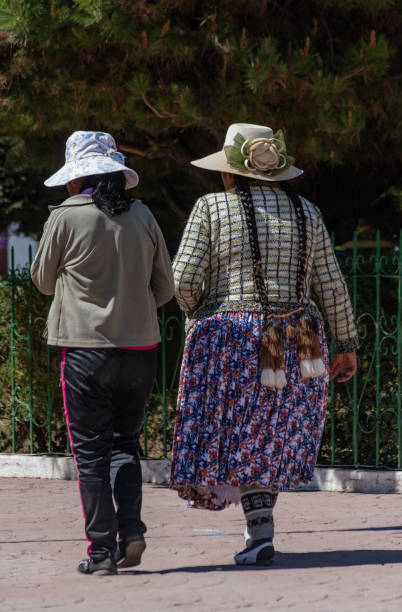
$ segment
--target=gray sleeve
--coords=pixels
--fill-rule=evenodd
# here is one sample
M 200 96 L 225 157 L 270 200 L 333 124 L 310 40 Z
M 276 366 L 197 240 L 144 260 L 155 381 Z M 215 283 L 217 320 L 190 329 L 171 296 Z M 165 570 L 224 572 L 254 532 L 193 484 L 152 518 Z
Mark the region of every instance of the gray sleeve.
M 203 290 L 205 278 L 205 274 L 210 262 L 210 221 L 207 202 L 204 198 L 199 198 L 192 210 L 183 234 L 178 251 L 174 259 L 173 266 L 176 298 L 182 310 L 189 315 L 194 311 L 200 300 Z
M 156 306 L 159 307 L 171 300 L 174 295 L 174 285 L 171 259 L 161 230 L 155 219 L 154 221 L 154 234 L 156 241 L 151 279 L 151 287 L 155 298 Z
M 331 332 L 335 342 L 335 352 L 342 353 L 355 351 L 358 345 L 357 336 L 352 307 L 348 290 L 331 243 L 330 237 L 324 223 L 321 214 L 319 214 L 316 234 L 317 238 L 314 256 L 312 280 L 312 286 L 319 299 L 329 324 Z
M 45 224 L 37 253 L 31 266 L 31 275 L 33 282 L 40 292 L 46 295 L 54 295 L 58 271 L 65 244 L 64 216 L 59 214 L 59 210 L 51 213 Z

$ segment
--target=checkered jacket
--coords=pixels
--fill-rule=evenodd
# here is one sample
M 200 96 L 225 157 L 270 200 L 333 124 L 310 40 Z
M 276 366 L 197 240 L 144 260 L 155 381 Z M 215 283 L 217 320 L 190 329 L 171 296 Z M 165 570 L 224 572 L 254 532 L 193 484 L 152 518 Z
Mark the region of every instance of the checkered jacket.
M 206 314 L 218 311 L 262 311 L 258 292 L 254 280 L 251 251 L 244 210 L 239 197 L 233 189 L 225 192 L 207 194 L 197 201 L 190 215 L 173 265 L 177 301 L 190 319 L 197 319 Z M 297 305 L 296 282 L 298 255 L 298 233 L 294 208 L 288 196 L 278 187 L 252 183 L 251 190 L 255 212 L 259 241 L 269 300 L 273 309 L 288 311 Z M 306 199 L 301 198 L 306 219 L 307 241 L 307 260 L 305 284 L 305 304 L 312 308 L 316 308 L 310 296 L 311 288 L 318 298 L 328 320 L 337 352 L 347 352 L 355 350 L 358 341 L 350 298 L 326 229 L 320 211 Z

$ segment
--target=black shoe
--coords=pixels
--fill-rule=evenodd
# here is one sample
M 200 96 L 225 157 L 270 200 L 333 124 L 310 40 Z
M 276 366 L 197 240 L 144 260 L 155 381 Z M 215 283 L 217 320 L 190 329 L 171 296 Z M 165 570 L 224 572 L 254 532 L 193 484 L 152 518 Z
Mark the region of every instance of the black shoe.
M 117 570 L 116 565 L 114 558 L 110 555 L 99 561 L 95 561 L 91 558 L 82 560 L 79 564 L 77 568 L 79 572 L 86 574 L 95 574 L 99 576 L 110 575 L 117 574 Z
M 243 565 L 271 565 L 275 554 L 275 550 L 271 539 L 262 539 L 254 542 L 250 548 L 247 548 L 235 555 L 234 559 L 236 564 Z
M 137 536 L 128 537 L 123 543 L 120 543 L 118 551 L 116 554 L 116 563 L 118 568 L 134 567 L 141 563 L 141 557 L 146 547 L 144 536 L 141 535 Z

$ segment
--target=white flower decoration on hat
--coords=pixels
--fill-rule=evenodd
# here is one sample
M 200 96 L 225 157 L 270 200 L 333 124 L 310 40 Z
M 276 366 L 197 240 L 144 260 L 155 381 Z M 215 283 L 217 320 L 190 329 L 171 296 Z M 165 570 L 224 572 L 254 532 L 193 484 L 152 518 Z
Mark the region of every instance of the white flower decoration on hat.
M 242 146 L 241 149 L 242 154 L 247 158 L 244 162 L 245 167 L 249 170 L 255 170 L 266 171 L 276 169 L 283 169 L 286 165 L 286 159 L 282 152 L 281 154 L 274 143 L 275 139 L 259 138 L 251 141 L 245 141 Z M 244 153 L 247 146 L 248 153 Z
M 225 146 L 224 149 L 228 164 L 232 167 L 244 173 L 255 172 L 266 174 L 268 176 L 275 176 L 292 165 L 294 158 L 288 155 L 286 151 L 286 145 L 282 130 L 280 130 L 271 138 L 256 138 L 249 140 L 245 139 L 240 133 L 236 134 L 233 145 Z

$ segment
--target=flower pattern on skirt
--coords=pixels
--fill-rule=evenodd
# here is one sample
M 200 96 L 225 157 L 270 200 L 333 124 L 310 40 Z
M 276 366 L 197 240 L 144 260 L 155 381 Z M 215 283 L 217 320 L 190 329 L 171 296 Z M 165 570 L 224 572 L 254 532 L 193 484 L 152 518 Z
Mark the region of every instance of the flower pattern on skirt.
M 312 479 L 324 425 L 328 392 L 328 372 L 317 378 L 301 379 L 296 340 L 284 337 L 287 384 L 282 391 L 262 386 L 260 381 L 259 351 L 263 314 L 254 312 L 219 312 L 198 320 L 190 329 L 186 338 L 180 378 L 172 458 L 171 487 L 178 491 L 179 496 L 189 501 L 195 507 L 217 510 L 223 508 L 236 499 L 236 495 L 218 493 L 220 485 L 223 492 L 242 485 L 266 487 L 278 491 L 287 490 Z M 324 363 L 328 367 L 328 351 L 322 323 L 318 320 L 319 339 Z

